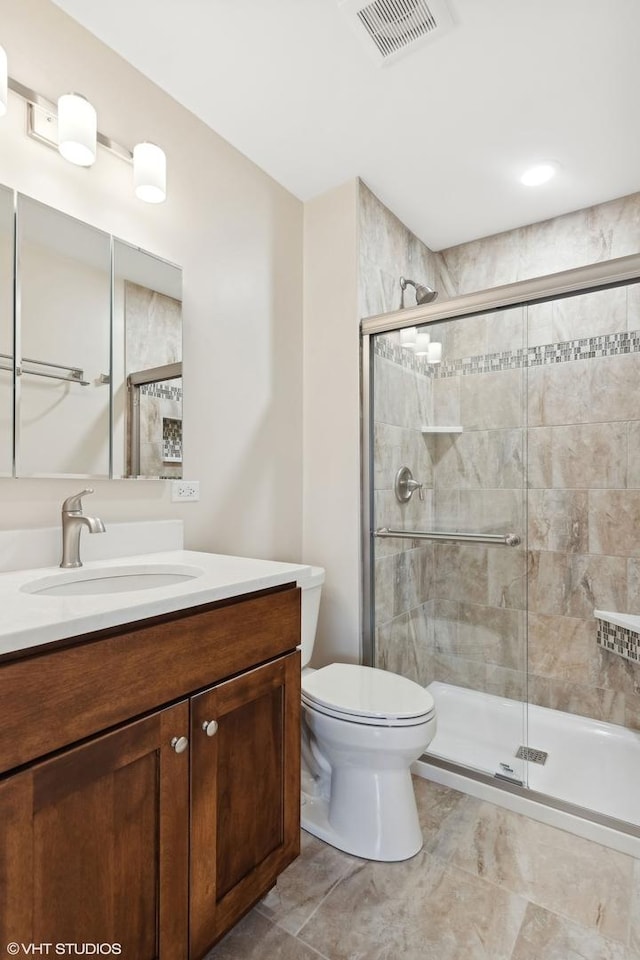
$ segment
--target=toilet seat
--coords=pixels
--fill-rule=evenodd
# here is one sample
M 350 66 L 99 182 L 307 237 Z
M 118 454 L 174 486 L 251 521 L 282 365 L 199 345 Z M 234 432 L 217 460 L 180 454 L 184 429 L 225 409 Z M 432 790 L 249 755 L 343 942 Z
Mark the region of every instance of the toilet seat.
M 345 721 L 367 725 L 392 727 L 413 726 L 423 723 L 435 714 L 435 704 L 433 698 L 425 689 L 413 681 L 387 671 L 355 664 L 331 664 L 302 677 L 302 702 L 311 709 Z

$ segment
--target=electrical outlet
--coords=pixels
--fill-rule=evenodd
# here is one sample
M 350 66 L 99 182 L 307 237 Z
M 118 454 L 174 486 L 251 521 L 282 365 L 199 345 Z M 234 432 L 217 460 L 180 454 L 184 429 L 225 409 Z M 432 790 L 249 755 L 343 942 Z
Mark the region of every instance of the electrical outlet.
M 171 497 L 172 502 L 199 501 L 200 497 L 200 486 L 199 481 L 195 480 L 172 480 Z

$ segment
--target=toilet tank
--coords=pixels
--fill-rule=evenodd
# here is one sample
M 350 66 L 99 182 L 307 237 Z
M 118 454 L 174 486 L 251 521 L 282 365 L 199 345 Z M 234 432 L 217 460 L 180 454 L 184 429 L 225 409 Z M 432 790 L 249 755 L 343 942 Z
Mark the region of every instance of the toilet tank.
M 311 567 L 310 574 L 298 578 L 297 582 L 301 590 L 301 643 L 302 667 L 306 667 L 312 656 L 316 633 L 322 586 L 325 578 L 325 572 L 323 568 L 317 567 Z

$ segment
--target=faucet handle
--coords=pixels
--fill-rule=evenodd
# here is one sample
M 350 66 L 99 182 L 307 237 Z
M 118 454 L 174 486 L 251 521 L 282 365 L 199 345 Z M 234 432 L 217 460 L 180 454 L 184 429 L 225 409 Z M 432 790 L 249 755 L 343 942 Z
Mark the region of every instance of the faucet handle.
M 405 503 L 410 500 L 414 492 L 418 491 L 419 499 L 424 501 L 424 492 L 423 483 L 414 479 L 411 469 L 403 465 L 396 474 L 394 484 L 394 490 L 396 498 L 400 503 Z
M 94 488 L 87 488 L 74 495 L 67 498 L 62 505 L 62 513 L 82 512 L 82 505 L 81 500 L 83 496 L 94 493 Z

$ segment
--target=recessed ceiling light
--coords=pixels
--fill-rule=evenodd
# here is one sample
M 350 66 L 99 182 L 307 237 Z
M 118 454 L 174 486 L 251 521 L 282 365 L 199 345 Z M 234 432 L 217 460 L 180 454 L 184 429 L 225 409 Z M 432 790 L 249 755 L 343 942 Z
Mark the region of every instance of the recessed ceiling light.
M 521 177 L 521 183 L 528 186 L 536 186 L 547 182 L 557 173 L 557 165 L 550 162 L 544 162 L 533 166 L 526 170 Z

